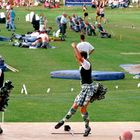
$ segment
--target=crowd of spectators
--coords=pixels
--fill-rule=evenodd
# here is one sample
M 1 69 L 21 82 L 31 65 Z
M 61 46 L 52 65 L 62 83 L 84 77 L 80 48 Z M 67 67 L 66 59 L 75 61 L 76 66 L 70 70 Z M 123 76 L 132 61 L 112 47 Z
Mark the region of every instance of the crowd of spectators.
M 69 17 L 69 28 L 74 31 L 76 32 L 80 32 L 81 34 L 81 32 L 89 36 L 97 36 L 95 35 L 99 34 L 101 38 L 111 38 L 111 35 L 105 30 L 100 22 L 98 24 L 97 22 L 94 24 L 87 21 L 83 21 L 85 20 L 81 18 L 83 17 L 78 16 L 75 14 L 74 14 L 70 17 L 69 15 L 68 19 Z
M 36 1 L 32 0 L 12 0 L 14 1 L 9 0 L 8 3 L 13 6 L 20 7 L 21 6 L 25 6 L 29 7 L 36 6 L 43 4 L 45 6 L 43 7 L 50 8 L 59 8 L 60 2 L 60 0 L 34 0 Z M 7 1 L 5 0 L 0 0 L 0 9 L 5 8 L 7 5 Z

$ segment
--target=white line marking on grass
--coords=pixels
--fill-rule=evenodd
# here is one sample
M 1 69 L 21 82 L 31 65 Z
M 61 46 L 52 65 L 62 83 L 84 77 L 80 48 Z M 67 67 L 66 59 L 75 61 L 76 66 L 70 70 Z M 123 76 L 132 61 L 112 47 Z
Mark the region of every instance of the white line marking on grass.
M 125 53 L 121 53 L 119 54 L 126 55 L 140 55 L 140 52 L 130 52 L 126 53 L 124 52 Z
M 125 26 L 121 25 L 114 25 L 114 27 L 118 27 L 116 28 L 120 27 L 124 29 L 127 29 L 125 28 L 129 29 L 133 29 L 136 30 L 134 29 L 139 30 L 140 28 L 139 27 L 132 24 L 133 25 L 123 25 Z

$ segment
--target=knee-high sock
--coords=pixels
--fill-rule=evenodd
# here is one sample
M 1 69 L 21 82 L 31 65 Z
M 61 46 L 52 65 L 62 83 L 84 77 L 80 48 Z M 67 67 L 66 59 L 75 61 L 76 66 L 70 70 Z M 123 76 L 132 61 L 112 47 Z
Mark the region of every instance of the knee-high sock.
M 89 121 L 88 112 L 84 113 L 81 114 L 81 115 L 85 123 L 85 128 L 88 128 L 89 126 Z
M 76 109 L 72 108 L 71 108 L 63 119 L 63 121 L 66 121 L 72 117 L 72 115 L 74 115 L 76 111 Z

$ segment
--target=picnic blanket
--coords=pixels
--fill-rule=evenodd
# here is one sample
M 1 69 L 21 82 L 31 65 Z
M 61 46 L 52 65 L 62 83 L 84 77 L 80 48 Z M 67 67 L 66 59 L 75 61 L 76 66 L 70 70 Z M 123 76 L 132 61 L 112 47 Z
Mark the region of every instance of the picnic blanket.
M 137 75 L 135 74 L 140 74 L 140 64 L 121 64 L 120 67 L 123 68 L 123 69 L 131 74 Z

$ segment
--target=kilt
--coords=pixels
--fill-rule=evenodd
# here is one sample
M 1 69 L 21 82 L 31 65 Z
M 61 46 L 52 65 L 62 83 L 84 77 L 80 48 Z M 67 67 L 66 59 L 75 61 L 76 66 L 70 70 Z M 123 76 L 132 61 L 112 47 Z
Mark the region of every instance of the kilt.
M 75 99 L 74 102 L 75 103 L 79 106 L 85 106 L 90 100 L 94 93 L 93 90 L 94 92 L 94 87 L 93 83 L 89 84 L 85 84 L 81 85 L 81 89 L 82 88 L 80 92 Z

